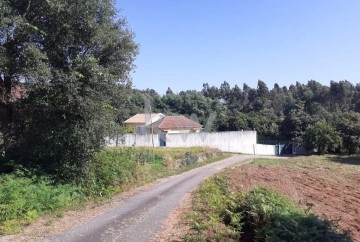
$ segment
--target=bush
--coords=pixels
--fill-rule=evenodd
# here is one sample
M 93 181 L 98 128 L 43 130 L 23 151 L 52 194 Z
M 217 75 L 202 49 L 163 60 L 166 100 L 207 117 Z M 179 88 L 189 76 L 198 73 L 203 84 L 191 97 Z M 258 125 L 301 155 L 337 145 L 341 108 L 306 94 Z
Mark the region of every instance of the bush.
M 84 197 L 80 188 L 76 186 L 66 185 L 54 185 L 49 177 L 44 177 L 32 176 L 31 178 L 22 176 L 18 174 L 13 174 L 9 175 L 4 175 L 0 176 L 0 234 L 6 234 L 14 232 L 18 232 L 16 228 L 20 226 L 23 223 L 31 223 L 39 216 L 58 209 L 68 207 L 81 201 Z
M 336 122 L 337 129 L 340 133 L 343 140 L 343 149 L 346 153 L 351 154 L 356 154 L 360 153 L 360 113 L 354 112 L 348 112 L 350 113 L 346 113 L 339 115 L 338 119 Z
M 199 158 L 198 157 L 198 156 L 190 152 L 186 152 L 188 153 L 185 153 L 185 158 L 181 161 L 181 165 L 184 166 L 192 165 L 193 164 L 197 163 Z
M 312 214 L 310 214 L 299 207 L 285 197 L 273 191 L 263 188 L 257 188 L 246 193 L 240 195 L 237 200 L 239 205 L 235 208 L 235 212 L 240 212 L 244 215 L 242 221 L 244 237 L 252 236 L 258 241 L 265 241 L 269 242 L 282 241 L 342 241 L 351 241 L 347 234 L 343 233 L 338 233 L 332 226 L 330 221 L 321 219 Z
M 95 162 L 90 165 L 87 178 L 83 180 L 83 185 L 91 194 L 87 195 L 96 196 L 103 196 L 110 195 L 115 192 L 130 186 L 139 185 L 169 173 L 174 166 L 169 167 L 169 160 L 173 160 L 176 157 L 181 157 L 181 162 L 182 166 L 188 166 L 194 164 L 198 159 L 197 154 L 183 150 L 167 150 L 140 148 L 119 148 L 115 149 L 107 149 L 97 153 Z
M 207 180 L 201 184 L 194 197 L 192 219 L 191 223 L 192 233 L 187 235 L 185 238 L 186 241 L 209 241 L 208 237 L 216 241 L 227 241 L 231 239 L 235 240 L 239 238 L 242 225 L 240 222 L 242 216 L 240 213 L 234 212 L 229 209 L 234 203 L 234 197 L 229 194 L 227 180 L 221 176 L 216 176 L 213 178 Z M 230 226 L 223 227 L 223 224 L 225 220 Z
M 318 154 L 334 153 L 339 152 L 342 146 L 342 139 L 339 133 L 330 125 L 324 121 L 322 121 L 317 123 L 313 126 L 309 127 L 305 135 L 305 146 L 310 150 L 315 150 Z
M 331 241 L 338 242 L 352 241 L 348 234 L 344 232 L 339 232 L 333 227 L 333 223 L 325 219 L 321 219 L 301 208 L 285 197 L 273 191 L 263 188 L 256 188 L 250 191 L 233 194 L 228 191 L 227 180 L 220 176 L 217 176 L 204 182 L 195 193 L 191 221 L 192 232 L 185 236 L 185 241 L 239 241 L 257 241 L 261 242 L 296 241 Z

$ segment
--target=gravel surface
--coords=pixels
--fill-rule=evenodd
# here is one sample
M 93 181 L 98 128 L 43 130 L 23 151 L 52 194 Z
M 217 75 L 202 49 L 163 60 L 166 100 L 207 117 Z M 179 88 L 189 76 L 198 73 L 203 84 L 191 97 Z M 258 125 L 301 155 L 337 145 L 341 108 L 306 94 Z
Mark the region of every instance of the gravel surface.
M 231 157 L 184 173 L 176 176 L 171 177 L 165 182 L 144 190 L 124 199 L 118 206 L 105 211 L 100 215 L 82 224 L 64 232 L 45 238 L 37 241 L 81 241 L 87 242 L 110 241 L 134 241 L 139 242 L 144 241 L 148 241 L 160 231 L 162 223 L 168 216 L 172 210 L 178 207 L 180 202 L 187 192 L 191 192 L 201 181 L 227 167 L 248 162 L 257 156 L 235 155 Z

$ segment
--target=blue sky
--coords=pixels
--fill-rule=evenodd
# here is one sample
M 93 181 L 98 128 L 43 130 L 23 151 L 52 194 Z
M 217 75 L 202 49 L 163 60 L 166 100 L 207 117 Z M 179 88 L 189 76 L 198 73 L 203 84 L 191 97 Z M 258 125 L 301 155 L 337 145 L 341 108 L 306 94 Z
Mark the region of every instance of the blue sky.
M 117 0 L 116 8 L 121 9 L 120 14 L 126 17 L 129 25 L 136 35 L 135 41 L 140 44 L 140 52 L 135 63 L 138 67 L 132 75 L 134 87 L 142 89 L 151 88 L 163 94 L 169 86 L 175 92 L 191 89 L 201 90 L 204 82 L 217 86 L 226 80 L 231 86 L 238 84 L 241 88 L 244 83 L 256 88 L 258 78 L 263 80 L 271 89 L 276 82 L 281 86 L 293 84 L 297 81 L 304 83 L 312 79 L 327 85 L 333 80 L 337 81 L 346 79 L 353 83 L 360 83 L 360 1 L 355 0 L 219 0 Z

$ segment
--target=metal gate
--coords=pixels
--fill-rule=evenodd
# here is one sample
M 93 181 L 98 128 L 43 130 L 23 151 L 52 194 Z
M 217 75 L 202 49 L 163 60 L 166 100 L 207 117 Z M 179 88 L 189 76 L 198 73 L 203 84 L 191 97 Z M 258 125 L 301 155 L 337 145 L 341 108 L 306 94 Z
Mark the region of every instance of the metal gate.
M 275 149 L 276 156 L 277 155 L 291 155 L 292 153 L 292 144 L 276 144 Z
M 160 132 L 159 135 L 159 141 L 160 147 L 165 147 L 166 145 L 166 133 Z

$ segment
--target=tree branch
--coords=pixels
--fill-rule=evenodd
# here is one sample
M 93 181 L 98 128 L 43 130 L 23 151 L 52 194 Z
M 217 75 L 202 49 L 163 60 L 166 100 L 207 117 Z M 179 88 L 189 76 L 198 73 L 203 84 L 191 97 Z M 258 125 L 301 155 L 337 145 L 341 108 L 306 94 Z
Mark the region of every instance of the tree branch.
M 26 17 L 26 16 L 28 13 L 30 9 L 31 1 L 32 0 L 28 0 L 25 10 L 25 11 L 22 16 L 22 17 Z

